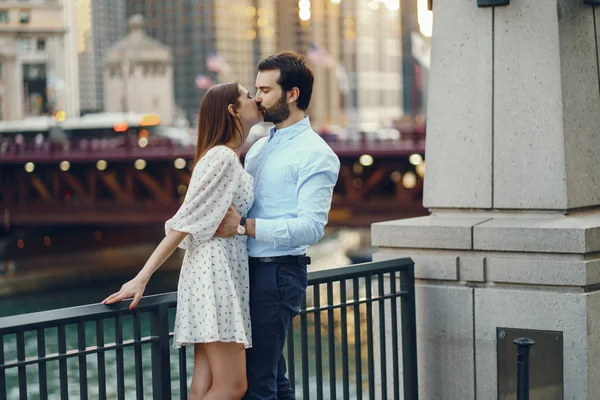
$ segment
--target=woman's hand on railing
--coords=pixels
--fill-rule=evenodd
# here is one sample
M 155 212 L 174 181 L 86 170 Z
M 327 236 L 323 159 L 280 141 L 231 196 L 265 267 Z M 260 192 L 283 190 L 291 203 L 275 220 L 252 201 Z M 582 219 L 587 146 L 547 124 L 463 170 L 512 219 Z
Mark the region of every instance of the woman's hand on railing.
M 113 304 L 128 298 L 133 298 L 133 299 L 129 307 L 130 311 L 137 306 L 143 295 L 147 282 L 147 281 L 142 278 L 138 276 L 133 279 L 129 281 L 122 285 L 121 289 L 117 292 L 112 294 L 102 301 L 103 304 Z

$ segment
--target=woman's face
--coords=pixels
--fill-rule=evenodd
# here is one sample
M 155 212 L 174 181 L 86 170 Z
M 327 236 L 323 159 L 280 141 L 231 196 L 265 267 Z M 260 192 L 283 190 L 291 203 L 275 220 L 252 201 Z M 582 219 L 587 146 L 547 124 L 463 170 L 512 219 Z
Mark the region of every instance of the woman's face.
M 242 124 L 247 125 L 254 125 L 264 120 L 263 114 L 247 90 L 243 87 L 239 85 L 239 91 L 240 95 L 238 99 L 239 106 L 237 110 L 239 119 Z

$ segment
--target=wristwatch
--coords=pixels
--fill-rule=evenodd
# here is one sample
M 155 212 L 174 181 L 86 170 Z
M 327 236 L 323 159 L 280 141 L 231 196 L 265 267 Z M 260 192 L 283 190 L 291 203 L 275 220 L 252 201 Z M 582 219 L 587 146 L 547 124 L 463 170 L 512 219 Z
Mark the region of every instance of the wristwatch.
M 237 233 L 240 235 L 245 235 L 246 233 L 246 217 L 242 217 L 240 221 L 240 223 L 237 228 Z

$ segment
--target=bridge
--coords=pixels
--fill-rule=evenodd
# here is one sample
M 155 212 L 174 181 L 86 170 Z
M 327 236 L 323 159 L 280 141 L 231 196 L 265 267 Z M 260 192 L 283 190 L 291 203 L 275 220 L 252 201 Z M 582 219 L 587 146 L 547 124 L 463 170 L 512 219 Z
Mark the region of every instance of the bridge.
M 4 144 L 0 141 L 0 208 L 5 226 L 36 226 L 65 224 L 140 225 L 162 223 L 173 215 L 185 194 L 191 173 L 195 150 L 193 146 L 178 145 L 170 139 L 125 135 L 115 138 L 38 143 L 32 142 Z M 398 140 L 360 141 L 351 142 L 335 141 L 329 143 L 340 159 L 342 165 L 338 183 L 335 188 L 330 220 L 330 225 L 367 226 L 377 221 L 418 216 L 428 214 L 421 204 L 424 172 L 424 134 L 415 134 Z

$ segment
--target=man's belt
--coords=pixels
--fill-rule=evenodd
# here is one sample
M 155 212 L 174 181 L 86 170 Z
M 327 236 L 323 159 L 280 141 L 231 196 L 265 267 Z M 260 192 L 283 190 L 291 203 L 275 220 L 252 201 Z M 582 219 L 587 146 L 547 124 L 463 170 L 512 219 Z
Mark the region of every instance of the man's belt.
M 307 256 L 302 255 L 300 256 L 287 256 L 265 257 L 249 257 L 249 264 L 266 263 L 281 263 L 302 265 L 306 265 L 311 263 L 311 258 Z

